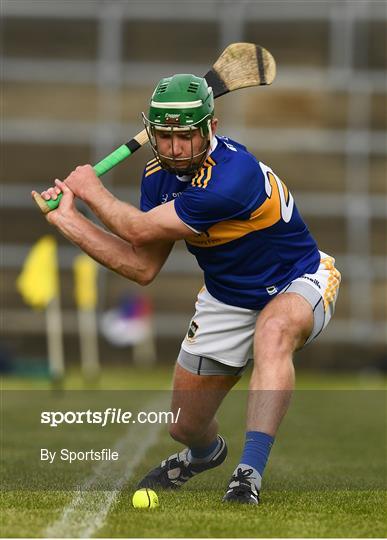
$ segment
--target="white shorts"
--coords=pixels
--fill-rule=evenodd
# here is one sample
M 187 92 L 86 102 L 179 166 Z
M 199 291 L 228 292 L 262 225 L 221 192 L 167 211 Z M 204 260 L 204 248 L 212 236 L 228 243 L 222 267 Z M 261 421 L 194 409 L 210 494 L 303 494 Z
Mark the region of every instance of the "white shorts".
M 256 322 L 260 310 L 253 310 L 232 306 L 221 302 L 214 298 L 204 286 L 199 293 L 195 307 L 196 311 L 190 323 L 188 331 L 182 343 L 182 350 L 178 361 L 185 367 L 189 368 L 184 358 L 193 355 L 214 360 L 223 364 L 237 368 L 245 366 L 249 359 L 253 358 L 253 340 Z M 289 283 L 279 294 L 288 293 L 297 293 L 304 297 L 312 306 L 314 317 L 314 324 L 313 329 L 306 343 L 308 343 L 317 337 L 327 325 L 333 315 L 341 278 L 339 271 L 334 266 L 335 260 L 324 253 L 320 252 L 321 258 L 320 264 L 315 274 L 305 274 Z M 184 351 L 189 354 L 184 356 Z

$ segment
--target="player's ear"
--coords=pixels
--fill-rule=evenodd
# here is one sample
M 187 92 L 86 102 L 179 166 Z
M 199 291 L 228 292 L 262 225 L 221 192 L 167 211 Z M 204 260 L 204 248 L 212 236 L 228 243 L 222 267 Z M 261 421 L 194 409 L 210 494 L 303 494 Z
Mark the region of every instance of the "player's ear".
M 212 134 L 215 135 L 217 130 L 218 124 L 218 119 L 214 117 L 211 121 L 211 126 Z

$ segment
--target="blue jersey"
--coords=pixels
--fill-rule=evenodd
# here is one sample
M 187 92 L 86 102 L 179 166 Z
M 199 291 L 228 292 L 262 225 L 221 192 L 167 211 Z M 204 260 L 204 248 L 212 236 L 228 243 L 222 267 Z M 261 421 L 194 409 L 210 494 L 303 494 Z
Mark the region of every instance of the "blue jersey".
M 259 161 L 240 144 L 225 137 L 216 137 L 217 145 L 195 176 L 180 178 L 162 169 L 155 159 L 148 162 L 143 175 L 141 191 L 141 210 L 147 211 L 158 205 L 173 200 L 176 212 L 180 219 L 193 230 L 193 234 L 185 240 L 188 250 L 195 255 L 199 265 L 204 272 L 205 283 L 208 290 L 216 299 L 227 304 L 249 309 L 262 309 L 270 299 L 294 279 L 306 273 L 314 273 L 318 268 L 320 257 L 316 243 L 299 214 L 290 191 L 271 169 Z

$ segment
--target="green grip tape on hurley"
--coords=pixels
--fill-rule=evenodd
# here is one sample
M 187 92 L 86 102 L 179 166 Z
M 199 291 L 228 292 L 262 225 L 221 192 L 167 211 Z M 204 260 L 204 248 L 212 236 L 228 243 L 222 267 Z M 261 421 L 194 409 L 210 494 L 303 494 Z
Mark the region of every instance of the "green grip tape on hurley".
M 61 199 L 63 195 L 61 192 L 54 201 L 54 199 L 45 200 L 46 205 L 47 205 L 50 210 L 55 210 L 59 205 Z
M 93 168 L 97 176 L 100 177 L 132 154 L 131 150 L 130 150 L 126 144 L 123 144 L 110 154 L 95 165 L 94 164 Z
M 132 152 L 125 143 L 123 144 L 95 165 L 94 164 L 93 168 L 97 176 L 100 177 L 132 154 Z M 56 199 L 50 199 L 45 201 L 50 210 L 55 210 L 58 206 L 63 195 L 61 192 Z

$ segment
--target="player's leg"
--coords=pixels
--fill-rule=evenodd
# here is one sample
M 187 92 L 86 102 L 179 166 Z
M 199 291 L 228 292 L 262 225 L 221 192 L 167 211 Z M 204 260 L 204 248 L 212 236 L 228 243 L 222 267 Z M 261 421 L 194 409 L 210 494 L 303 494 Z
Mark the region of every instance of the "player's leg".
M 293 353 L 304 345 L 313 328 L 313 313 L 312 308 L 305 298 L 295 293 L 277 295 L 262 311 L 257 319 L 256 330 L 254 338 L 254 366 L 250 381 L 247 417 L 247 430 L 260 430 L 274 436 L 288 407 L 295 380 L 293 361 Z
M 178 422 L 169 426 L 170 435 L 176 440 L 190 447 L 203 447 L 213 442 L 218 434 L 218 426 L 215 416 L 216 412 L 224 398 L 232 387 L 238 382 L 240 376 L 230 374 L 208 375 L 203 374 L 199 375 L 191 372 L 177 363 L 175 369 L 171 410 L 176 414 L 179 409 L 180 411 Z M 215 362 L 205 358 L 205 363 Z
M 258 317 L 254 339 L 254 366 L 250 381 L 248 402 L 246 440 L 244 449 L 239 464 L 235 470 L 224 500 L 258 504 L 262 476 L 277 429 L 288 408 L 294 382 L 293 352 L 305 343 L 313 327 L 313 312 L 309 303 L 298 294 L 284 294 L 276 297 L 264 308 Z
M 239 502 L 257 503 L 262 476 L 278 427 L 288 408 L 294 384 L 293 353 L 319 335 L 327 325 L 333 315 L 341 277 L 334 265 L 335 259 L 321 252 L 321 261 L 316 274 L 305 274 L 291 283 L 263 309 L 257 319 L 254 341 L 254 367 L 250 382 L 247 418 L 246 442 L 239 465 L 234 473 L 224 500 L 235 500 Z
M 197 357 L 196 362 L 201 364 L 204 374 L 193 373 L 178 363 L 176 364 L 171 409 L 174 413 L 174 417 L 178 419 L 176 423 L 171 423 L 169 427 L 170 435 L 176 440 L 187 446 L 181 451 L 168 457 L 158 466 L 149 472 L 140 482 L 138 487 L 149 487 L 178 488 L 196 474 L 220 465 L 227 456 L 227 447 L 225 441 L 218 433 L 218 424 L 215 417 L 216 412 L 225 396 L 241 377 L 230 373 L 234 371 L 227 366 L 222 367 L 221 363 L 202 357 Z M 219 371 L 218 375 L 206 375 L 206 370 L 210 369 L 214 371 Z M 191 354 L 191 362 L 196 361 Z M 185 357 L 189 355 L 182 353 Z
M 194 316 L 191 321 L 187 334 L 183 342 L 175 372 L 172 410 L 176 413 L 180 409 L 178 422 L 170 426 L 171 437 L 188 446 L 184 450 L 166 459 L 140 482 L 141 488 L 155 485 L 167 487 L 177 487 L 197 473 L 218 465 L 225 459 L 227 450 L 225 442 L 218 432 L 215 414 L 224 397 L 239 379 L 246 366 L 252 347 L 256 315 L 254 311 L 230 306 L 218 301 L 203 288 L 199 293 Z

